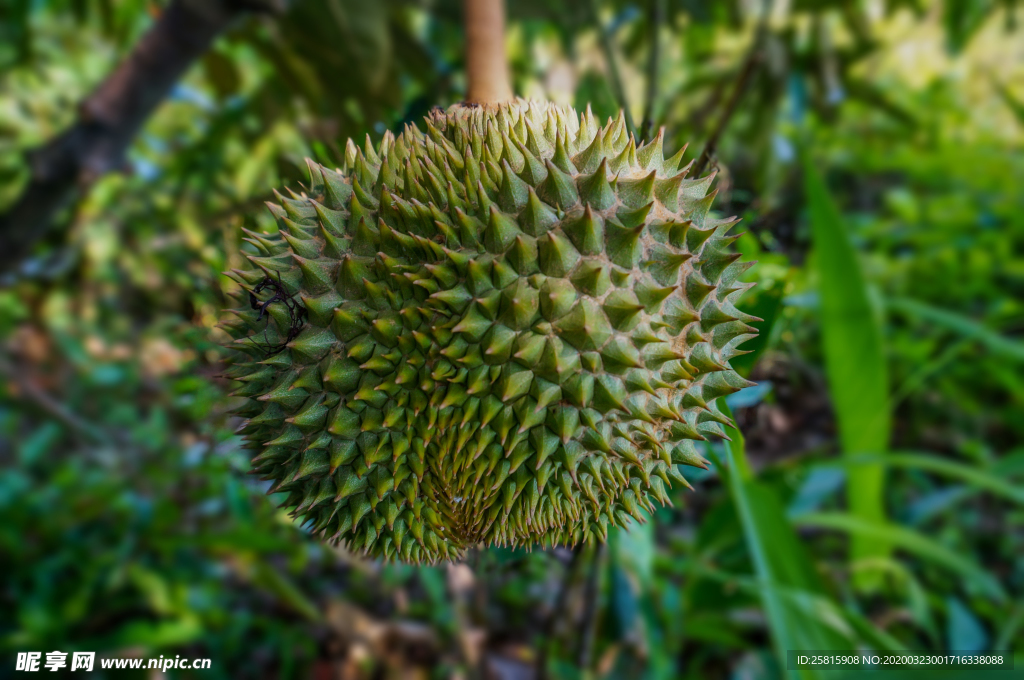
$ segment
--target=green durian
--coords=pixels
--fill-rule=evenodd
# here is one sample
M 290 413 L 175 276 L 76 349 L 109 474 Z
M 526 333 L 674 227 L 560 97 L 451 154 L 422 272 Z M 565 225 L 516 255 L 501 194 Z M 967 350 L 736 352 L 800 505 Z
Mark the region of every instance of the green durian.
M 252 302 L 225 324 L 238 354 L 228 376 L 240 381 L 244 436 L 255 453 L 252 469 L 286 497 L 284 505 L 322 538 L 377 557 L 417 563 L 456 559 L 473 545 L 573 544 L 605 538 L 608 525 L 619 525 L 667 501 L 666 486 L 687 483 L 679 466 L 705 464 L 693 442 L 724 433 L 716 399 L 749 385 L 728 366 L 755 331 L 733 302 L 747 287 L 738 277 L 748 266 L 729 250 L 731 220 L 711 214 L 713 175 L 691 179 L 679 165 L 683 152 L 664 158 L 661 137 L 638 146 L 620 117 L 601 126 L 593 114 L 550 103 L 518 100 L 495 106 L 458 105 L 429 114 L 423 130 L 409 124 L 397 137 L 388 132 L 378 146 L 348 143 L 342 169 L 333 170 L 309 161 L 309 187 L 269 205 L 280 230 L 275 234 L 247 233 L 253 269 L 229 272 Z

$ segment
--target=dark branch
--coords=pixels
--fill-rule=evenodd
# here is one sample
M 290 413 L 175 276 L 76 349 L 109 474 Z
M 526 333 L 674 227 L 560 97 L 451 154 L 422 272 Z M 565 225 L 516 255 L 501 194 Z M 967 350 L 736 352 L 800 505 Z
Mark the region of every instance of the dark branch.
M 736 111 L 750 81 L 762 59 L 763 46 L 767 31 L 767 20 L 768 10 L 766 6 L 752 43 L 745 57 L 737 78 L 735 86 L 730 97 L 726 103 L 722 114 L 706 143 L 704 149 L 695 166 L 692 174 L 695 178 L 700 175 L 716 152 L 718 142 Z
M 649 8 L 650 51 L 648 63 L 647 84 L 643 117 L 638 141 L 647 141 L 655 126 L 654 119 L 654 111 L 658 96 L 659 61 L 661 56 L 660 29 L 665 20 L 665 0 L 648 0 Z
M 544 621 L 536 664 L 536 674 L 537 680 L 548 680 L 548 657 L 559 615 L 563 613 L 570 589 L 571 583 L 581 556 L 586 547 L 584 543 L 580 543 L 573 550 L 571 558 L 565 569 L 559 589 L 551 610 L 546 617 Z
M 49 417 L 65 426 L 81 438 L 93 444 L 110 443 L 110 437 L 105 436 L 104 432 L 76 414 L 63 404 L 40 387 L 29 377 L 4 358 L 0 356 L 0 376 L 8 379 L 18 390 L 18 394 L 24 401 L 33 405 Z
M 125 168 L 125 154 L 132 141 L 153 112 L 193 63 L 209 49 L 213 41 L 243 12 L 253 9 L 272 9 L 268 2 L 217 0 L 173 0 L 126 58 L 79 106 L 78 119 L 73 125 L 44 146 L 27 154 L 31 177 L 21 196 L 0 219 L 0 241 L 6 245 L 0 252 L 0 272 L 16 266 L 46 233 L 59 213 L 72 204 L 81 193 L 102 175 Z
M 583 619 L 581 623 L 579 644 L 577 652 L 577 667 L 586 673 L 590 670 L 597 629 L 597 609 L 600 581 L 600 573 L 604 562 L 605 548 L 605 543 L 599 542 L 595 546 L 590 567 L 584 589 L 584 606 Z
M 724 77 L 716 80 L 710 92 L 705 100 L 693 113 L 690 117 L 688 124 L 694 136 L 699 137 L 703 136 L 706 123 L 709 116 L 717 109 L 726 89 L 726 80 Z
M 590 0 L 588 6 L 592 20 L 598 32 L 601 48 L 608 66 L 608 75 L 611 87 L 619 105 L 623 111 L 628 133 L 635 136 L 637 131 L 630 110 L 622 81 L 611 33 L 601 20 L 597 0 Z

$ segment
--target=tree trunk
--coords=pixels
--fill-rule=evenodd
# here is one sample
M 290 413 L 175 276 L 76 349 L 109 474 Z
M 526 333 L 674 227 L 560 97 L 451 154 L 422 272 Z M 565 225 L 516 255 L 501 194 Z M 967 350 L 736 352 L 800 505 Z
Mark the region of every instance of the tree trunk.
M 29 153 L 30 179 L 21 196 L 0 219 L 0 272 L 12 269 L 30 252 L 33 245 L 44 236 L 59 213 L 73 203 L 80 193 L 102 175 L 126 167 L 125 154 L 132 141 L 153 112 L 195 61 L 209 49 L 212 43 L 245 9 L 257 5 L 226 0 L 172 0 L 149 31 L 142 37 L 131 53 L 95 91 L 80 104 L 78 119 L 72 126 L 44 146 Z

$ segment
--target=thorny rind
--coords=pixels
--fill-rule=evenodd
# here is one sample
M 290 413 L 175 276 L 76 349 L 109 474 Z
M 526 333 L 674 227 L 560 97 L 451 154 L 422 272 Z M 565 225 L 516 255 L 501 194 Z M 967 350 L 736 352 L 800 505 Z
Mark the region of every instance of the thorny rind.
M 627 132 L 623 116 L 602 126 L 592 114 L 542 102 L 517 101 L 494 107 L 457 106 L 428 115 L 425 133 L 411 124 L 397 137 L 389 132 L 378 145 L 348 143 L 342 169 L 333 170 L 309 161 L 309 187 L 268 204 L 279 225 L 278 234 L 247 233 L 254 269 L 227 273 L 248 291 L 271 277 L 277 285 L 271 300 L 288 293 L 300 296 L 308 323 L 295 335 L 296 319 L 288 304 L 259 303 L 225 326 L 239 353 L 229 375 L 242 384 L 234 394 L 246 398 L 238 413 L 249 418 L 240 431 L 256 450 L 252 472 L 273 483 L 268 492 L 285 494 L 284 506 L 325 540 L 382 558 L 424 563 L 457 558 L 472 545 L 569 545 L 604 540 L 611 526 L 625 526 L 669 502 L 668 488 L 687 485 L 682 466 L 707 466 L 694 443 L 723 434 L 728 418 L 715 406 L 717 399 L 749 385 L 728 366 L 756 321 L 733 304 L 750 285 L 739 278 L 747 267 L 730 248 L 732 220 L 711 213 L 713 175 L 691 179 L 680 152 L 665 159 L 661 135 L 641 145 Z M 289 349 L 267 357 L 255 334 Z

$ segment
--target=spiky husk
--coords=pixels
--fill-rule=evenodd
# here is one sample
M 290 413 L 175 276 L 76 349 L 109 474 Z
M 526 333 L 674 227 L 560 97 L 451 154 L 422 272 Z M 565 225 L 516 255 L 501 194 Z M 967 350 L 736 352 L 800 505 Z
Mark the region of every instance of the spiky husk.
M 712 175 L 690 180 L 678 166 L 683 151 L 665 160 L 660 137 L 638 148 L 620 117 L 602 127 L 589 110 L 579 117 L 572 108 L 521 100 L 496 108 L 457 106 L 430 114 L 424 133 L 414 126 L 361 149 L 349 141 L 343 168 L 336 172 L 309 161 L 310 187 L 269 206 L 279 225 L 278 235 L 247 233 L 253 269 L 228 273 L 248 292 L 269 276 L 307 310 L 300 334 L 287 340 L 296 319 L 281 300 L 267 305 L 265 321 L 254 308 L 237 309 L 227 327 L 241 356 L 229 375 L 242 383 L 244 435 L 257 451 L 252 468 L 288 496 L 284 504 L 323 538 L 381 557 L 417 562 L 457 558 L 471 544 L 572 544 L 606 537 L 609 525 L 621 525 L 668 500 L 666 486 L 686 483 L 679 466 L 706 466 L 693 443 L 722 432 L 726 420 L 714 401 L 748 384 L 728 367 L 739 343 L 752 336 L 751 318 L 733 307 L 744 265 L 727 248 L 731 223 L 710 216 Z

